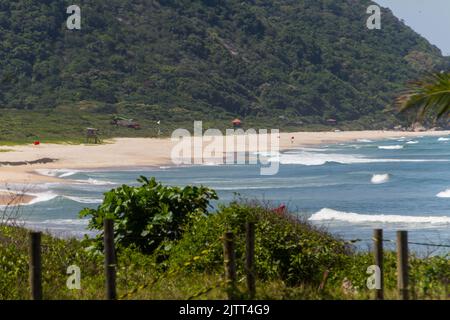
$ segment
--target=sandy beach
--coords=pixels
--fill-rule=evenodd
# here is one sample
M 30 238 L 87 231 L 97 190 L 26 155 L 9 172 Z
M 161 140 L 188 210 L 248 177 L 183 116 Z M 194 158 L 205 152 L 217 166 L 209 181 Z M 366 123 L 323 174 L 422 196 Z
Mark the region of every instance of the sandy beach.
M 62 180 L 43 174 L 39 174 L 51 169 L 89 169 L 152 166 L 173 165 L 171 154 L 172 150 L 177 143 L 169 138 L 158 139 L 154 138 L 117 138 L 100 145 L 45 144 L 45 140 L 41 145 L 27 145 L 0 147 L 0 149 L 6 149 L 7 152 L 0 152 L 0 184 L 3 186 L 14 183 L 30 185 L 48 182 L 56 182 Z M 284 150 L 297 147 L 353 141 L 364 139 L 376 140 L 395 137 L 443 136 L 449 135 L 450 131 L 405 132 L 397 131 L 343 131 L 341 132 L 308 132 L 280 133 L 277 138 L 279 142 L 279 149 Z M 237 144 L 236 151 L 246 151 L 250 152 L 261 151 L 268 151 L 260 147 L 259 150 L 256 143 L 247 145 Z M 10 197 L 3 195 L 0 199 L 0 204 L 8 202 Z M 208 146 L 209 141 L 204 141 L 203 148 Z M 23 196 L 22 201 L 28 201 L 31 199 Z

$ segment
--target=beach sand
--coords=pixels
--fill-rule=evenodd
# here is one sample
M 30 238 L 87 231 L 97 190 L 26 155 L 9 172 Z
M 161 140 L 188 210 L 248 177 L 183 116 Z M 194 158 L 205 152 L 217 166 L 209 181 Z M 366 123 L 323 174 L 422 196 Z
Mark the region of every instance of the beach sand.
M 5 206 L 14 206 L 20 204 L 25 204 L 30 202 L 36 198 L 36 197 L 31 195 L 12 192 L 0 191 L 0 205 Z
M 0 153 L 0 186 L 14 183 L 30 185 L 48 182 L 63 181 L 57 178 L 37 173 L 52 169 L 90 169 L 173 165 L 171 154 L 173 147 L 178 143 L 168 138 L 157 139 L 153 138 L 117 138 L 100 145 L 45 144 L 45 141 L 39 145 L 25 145 L 8 147 L 9 151 Z M 395 137 L 442 136 L 449 135 L 450 131 L 405 132 L 397 131 L 342 131 L 338 132 L 307 132 L 279 133 L 279 149 L 284 150 L 304 146 L 354 141 L 362 139 L 376 140 Z M 263 148 L 258 149 L 257 144 L 253 143 L 249 145 L 240 143 L 236 147 L 236 151 L 268 151 Z M 0 196 L 0 204 L 8 200 L 8 195 Z M 32 198 L 22 197 L 24 202 L 31 201 Z M 205 141 L 202 146 L 207 146 L 209 142 Z

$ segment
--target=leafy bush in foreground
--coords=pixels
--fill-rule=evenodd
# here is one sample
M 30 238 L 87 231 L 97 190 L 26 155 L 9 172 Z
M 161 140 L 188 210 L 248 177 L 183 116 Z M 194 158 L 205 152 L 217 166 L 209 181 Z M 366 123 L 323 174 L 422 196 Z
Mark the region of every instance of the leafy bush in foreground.
M 325 270 L 339 267 L 342 259 L 349 251 L 344 242 L 334 238 L 325 232 L 319 230 L 289 214 L 278 214 L 269 208 L 256 205 L 233 203 L 226 207 L 222 207 L 217 214 L 207 216 L 197 217 L 185 232 L 182 237 L 169 251 L 170 257 L 167 263 L 169 268 L 177 268 L 194 256 L 200 256 L 190 268 L 194 270 L 214 272 L 222 269 L 223 263 L 221 235 L 226 231 L 233 230 L 235 237 L 235 244 L 238 271 L 242 276 L 244 272 L 245 246 L 245 225 L 248 220 L 256 222 L 255 241 L 255 255 L 257 278 L 265 280 L 281 279 L 287 283 L 293 285 L 304 283 L 319 284 Z
M 180 238 L 183 227 L 194 217 L 206 215 L 211 201 L 218 198 L 213 190 L 203 187 L 187 186 L 183 188 L 164 186 L 153 178 L 149 180 L 142 176 L 137 180 L 143 184 L 137 187 L 123 185 L 106 193 L 103 203 L 96 209 L 85 209 L 80 212 L 81 217 L 91 216 L 88 228 L 92 230 L 103 230 L 103 222 L 106 217 L 114 220 L 114 236 L 116 248 L 133 246 L 146 253 L 152 253 L 164 240 L 171 241 Z M 96 238 L 96 244 L 97 248 L 102 248 L 103 231 Z

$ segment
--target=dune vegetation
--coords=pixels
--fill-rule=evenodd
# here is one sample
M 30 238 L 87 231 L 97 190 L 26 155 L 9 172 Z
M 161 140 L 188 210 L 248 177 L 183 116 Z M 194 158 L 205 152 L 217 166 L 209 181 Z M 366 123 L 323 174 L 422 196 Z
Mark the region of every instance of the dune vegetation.
M 256 299 L 372 299 L 375 293 L 366 287 L 368 277 L 367 268 L 374 263 L 372 253 L 355 249 L 352 245 L 316 227 L 288 212 L 275 210 L 269 205 L 239 199 L 212 212 L 209 201 L 216 198 L 214 190 L 203 187 L 176 188 L 164 186 L 152 179 L 141 178 L 142 185 L 134 187 L 123 186 L 106 193 L 104 202 L 96 210 L 86 209 L 81 214 L 90 218 L 90 228 L 98 231 L 98 236 L 90 239 L 62 239 L 45 234 L 42 239 L 42 255 L 43 293 L 44 299 L 105 299 L 102 243 L 102 221 L 106 218 L 114 219 L 114 238 L 117 255 L 117 289 L 119 299 L 226 299 L 228 290 L 224 277 L 223 232 L 232 231 L 234 236 L 237 276 L 235 297 L 248 300 L 245 277 L 245 226 L 247 222 L 255 223 L 255 251 Z M 19 226 L 12 226 L 11 222 L 0 227 L 0 299 L 29 299 L 28 270 L 28 249 L 27 230 Z M 410 254 L 410 290 L 412 299 L 449 299 L 450 255 L 422 257 Z M 386 250 L 384 258 L 385 299 L 396 299 L 396 253 Z M 68 278 L 67 267 L 77 265 L 81 271 L 81 290 L 69 290 L 66 284 Z

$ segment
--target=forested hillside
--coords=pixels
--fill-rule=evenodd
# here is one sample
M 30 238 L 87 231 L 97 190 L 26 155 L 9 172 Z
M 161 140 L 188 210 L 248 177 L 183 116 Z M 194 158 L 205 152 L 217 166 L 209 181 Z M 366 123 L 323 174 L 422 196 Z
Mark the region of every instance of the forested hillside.
M 146 121 L 161 120 L 174 123 L 189 120 L 228 119 L 237 115 L 256 123 L 261 119 L 268 124 L 272 118 L 293 125 L 325 123 L 328 118 L 351 121 L 369 115 L 383 118 L 383 112 L 406 81 L 416 78 L 424 71 L 448 67 L 448 60 L 443 58 L 439 50 L 402 23 L 387 10 L 382 11 L 382 30 L 367 30 L 367 7 L 373 2 L 365 0 L 135 0 L 76 0 L 81 9 L 82 30 L 68 30 L 66 26 L 66 9 L 73 1 L 49 0 L 0 0 L 0 107 L 4 109 L 32 110 L 39 114 L 39 110 L 54 110 L 56 115 L 75 117 L 79 112 L 88 114 L 81 125 L 89 125 L 89 115 L 129 114 Z

